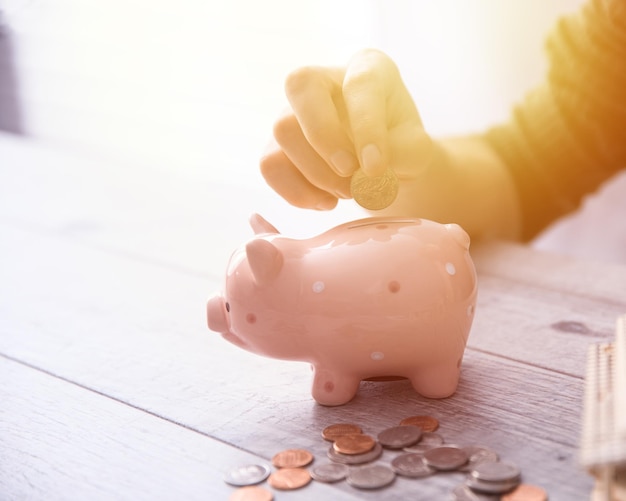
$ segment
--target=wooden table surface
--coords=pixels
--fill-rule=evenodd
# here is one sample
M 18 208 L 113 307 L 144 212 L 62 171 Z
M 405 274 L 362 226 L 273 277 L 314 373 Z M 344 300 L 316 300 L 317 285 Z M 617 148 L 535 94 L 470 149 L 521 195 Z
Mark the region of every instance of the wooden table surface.
M 328 448 L 319 431 L 333 422 L 356 422 L 373 435 L 411 415 L 428 414 L 440 419 L 440 431 L 448 443 L 489 446 L 521 468 L 525 482 L 545 487 L 552 501 L 588 500 L 594 480 L 577 464 L 586 350 L 590 343 L 613 339 L 615 318 L 626 311 L 626 267 L 588 262 L 538 252 L 519 245 L 493 243 L 471 248 L 479 273 L 478 304 L 457 394 L 444 400 L 430 400 L 416 395 L 407 381 L 363 382 L 357 397 L 345 406 L 330 408 L 317 405 L 310 396 L 310 371 L 306 364 L 268 359 L 237 349 L 206 328 L 205 303 L 208 295 L 219 288 L 229 253 L 251 234 L 246 219 L 249 211 L 261 208 L 275 225 L 293 236 L 312 236 L 333 218 L 353 216 L 350 208 L 333 216 L 290 209 L 267 191 L 211 183 L 208 176 L 124 165 L 66 153 L 5 135 L 0 140 L 0 499 L 117 500 L 227 500 L 235 489 L 223 482 L 223 472 L 237 465 L 267 461 L 281 449 L 299 447 L 310 449 L 321 463 Z M 273 493 L 278 500 L 325 499 L 444 500 L 465 475 L 451 472 L 419 480 L 398 477 L 391 487 L 373 492 L 358 490 L 343 482 L 331 485 L 313 482 L 301 490 Z M 387 464 L 396 454 L 386 450 L 381 461 Z

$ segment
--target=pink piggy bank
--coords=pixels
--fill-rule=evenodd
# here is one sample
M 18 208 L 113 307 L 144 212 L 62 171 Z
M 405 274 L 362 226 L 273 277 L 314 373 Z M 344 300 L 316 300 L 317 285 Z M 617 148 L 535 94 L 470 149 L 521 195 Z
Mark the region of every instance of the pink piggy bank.
M 237 346 L 258 354 L 276 358 L 309 362 L 313 368 L 312 397 L 322 405 L 341 405 L 353 399 L 362 379 L 394 376 L 407 377 L 417 392 L 426 397 L 443 398 L 455 392 L 458 383 L 462 358 L 473 319 L 477 292 L 476 274 L 469 252 L 470 237 L 458 225 L 437 223 L 422 219 L 375 217 L 342 224 L 316 237 L 300 240 L 285 237 L 259 215 L 253 215 L 250 222 L 256 236 L 232 255 L 227 270 L 224 292 L 209 299 L 207 307 L 209 328 Z

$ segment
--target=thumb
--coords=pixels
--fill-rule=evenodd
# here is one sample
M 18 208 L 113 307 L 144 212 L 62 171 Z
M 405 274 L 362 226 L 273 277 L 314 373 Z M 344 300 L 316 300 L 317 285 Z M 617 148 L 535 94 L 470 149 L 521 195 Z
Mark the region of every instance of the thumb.
M 389 145 L 387 124 L 386 89 L 384 84 L 380 59 L 384 56 L 377 51 L 364 51 L 355 56 L 347 67 L 342 86 L 342 92 L 353 142 L 360 165 L 365 173 L 369 176 L 381 176 L 389 166 Z

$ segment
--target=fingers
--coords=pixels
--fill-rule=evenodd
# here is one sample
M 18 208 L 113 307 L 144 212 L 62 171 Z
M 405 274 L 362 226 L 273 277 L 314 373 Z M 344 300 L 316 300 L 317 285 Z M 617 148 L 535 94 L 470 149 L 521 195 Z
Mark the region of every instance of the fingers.
M 414 178 L 426 162 L 430 139 L 424 132 L 419 114 L 394 62 L 381 51 L 365 50 L 356 54 L 345 69 L 337 68 L 305 67 L 292 72 L 286 80 L 285 90 L 292 109 L 276 122 L 274 129 L 275 144 L 273 150 L 261 162 L 261 171 L 268 184 L 289 202 L 299 207 L 327 209 L 335 206 L 338 198 L 350 198 L 350 176 L 360 167 L 370 176 L 382 175 L 386 169 L 393 168 L 405 181 Z
M 396 70 L 385 55 L 375 50 L 367 50 L 359 53 L 352 59 L 347 67 L 342 87 L 342 91 L 349 120 L 354 147 L 359 158 L 360 164 L 366 174 L 373 176 L 382 175 L 389 165 L 388 127 L 389 121 L 387 102 L 387 95 L 389 91 L 386 75 L 390 68 Z
M 335 207 L 337 203 L 337 198 L 326 191 L 313 185 L 309 181 L 287 156 L 283 150 L 277 146 L 271 148 L 269 152 L 261 159 L 260 166 L 261 173 L 268 185 L 278 193 L 289 203 L 297 207 L 324 210 L 329 210 Z
M 287 113 L 277 121 L 274 127 L 274 138 L 292 164 L 297 168 L 310 184 L 333 195 L 338 198 L 349 198 L 349 180 L 330 169 L 327 163 L 315 150 L 310 144 L 293 113 Z
M 305 67 L 292 72 L 287 78 L 285 86 L 286 94 L 304 137 L 315 151 L 339 176 L 350 176 L 359 166 L 347 128 L 343 111 L 342 88 L 343 74 L 342 70 L 310 67 Z

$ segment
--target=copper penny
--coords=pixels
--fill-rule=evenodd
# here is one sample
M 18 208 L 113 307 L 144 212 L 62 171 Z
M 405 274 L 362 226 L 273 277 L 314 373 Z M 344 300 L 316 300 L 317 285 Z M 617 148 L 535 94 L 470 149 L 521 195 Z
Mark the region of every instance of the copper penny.
M 268 490 L 258 486 L 248 486 L 240 488 L 233 492 L 231 496 L 229 497 L 229 501 L 272 501 L 274 498 L 272 492 L 268 491 Z
M 380 443 L 376 442 L 374 448 L 367 452 L 362 454 L 351 454 L 353 455 L 339 453 L 332 447 L 329 448 L 327 455 L 333 462 L 349 465 L 354 465 L 368 463 L 376 460 L 382 455 L 383 449 Z
M 350 434 L 339 437 L 334 443 L 333 447 L 335 451 L 342 454 L 351 455 L 363 454 L 373 449 L 376 444 L 376 440 L 371 436 L 363 434 Z
M 327 426 L 322 432 L 322 436 L 325 440 L 333 442 L 338 438 L 345 435 L 354 434 L 362 434 L 362 429 L 358 425 L 346 423 L 338 423 L 331 425 Z
M 278 468 L 296 468 L 305 466 L 309 464 L 313 461 L 314 457 L 309 451 L 302 449 L 287 449 L 274 455 L 272 459 L 272 464 Z
M 439 426 L 439 421 L 435 418 L 431 416 L 423 415 L 418 415 L 405 418 L 400 423 L 400 425 L 411 425 L 416 426 L 421 428 L 423 432 L 433 432 L 437 430 Z
M 350 188 L 352 196 L 357 203 L 363 207 L 370 210 L 380 210 L 389 206 L 396 198 L 398 191 L 398 178 L 392 169 L 388 169 L 380 176 L 371 177 L 366 175 L 362 169 L 359 169 L 352 175 Z
M 534 485 L 526 484 L 520 484 L 515 490 L 502 496 L 500 501 L 547 501 L 548 497 L 546 491 L 542 488 Z
M 271 487 L 281 490 L 292 490 L 300 488 L 306 485 L 311 481 L 311 477 L 308 471 L 303 468 L 283 468 L 276 471 L 269 476 L 268 482 Z

